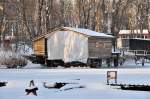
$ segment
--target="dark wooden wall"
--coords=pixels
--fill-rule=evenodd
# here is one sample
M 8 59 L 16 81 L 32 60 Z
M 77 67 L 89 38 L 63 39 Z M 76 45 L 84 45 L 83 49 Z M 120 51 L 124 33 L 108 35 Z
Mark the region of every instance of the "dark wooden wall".
M 89 37 L 88 42 L 89 54 L 89 58 L 110 58 L 111 57 L 112 43 L 112 42 L 110 38 L 103 38 L 93 37 Z

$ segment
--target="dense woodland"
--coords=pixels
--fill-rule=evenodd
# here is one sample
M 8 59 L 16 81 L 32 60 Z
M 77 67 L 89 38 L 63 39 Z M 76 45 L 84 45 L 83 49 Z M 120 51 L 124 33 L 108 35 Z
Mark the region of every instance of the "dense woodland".
M 13 33 L 13 35 L 17 37 L 16 41 L 26 42 L 30 44 L 30 41 L 35 37 L 39 35 L 44 34 L 53 29 L 61 26 L 74 27 L 87 28 L 96 31 L 100 32 L 111 33 L 115 36 L 117 36 L 118 31 L 121 29 L 132 29 L 130 30 L 137 29 L 150 29 L 150 0 L 0 0 L 0 29 L 1 41 L 7 35 L 11 35 L 9 34 Z

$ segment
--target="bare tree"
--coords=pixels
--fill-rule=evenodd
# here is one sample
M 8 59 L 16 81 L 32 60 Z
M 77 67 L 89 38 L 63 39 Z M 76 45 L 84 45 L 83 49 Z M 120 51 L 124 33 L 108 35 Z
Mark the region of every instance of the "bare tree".
M 5 9 L 5 0 L 2 0 L 0 3 L 1 3 L 0 8 L 0 44 L 3 37 L 4 39 L 3 35 L 4 37 L 4 31 L 6 26 L 6 22 L 5 11 L 4 13 Z
M 117 37 L 118 33 L 120 29 L 129 29 L 133 30 L 136 29 L 141 28 L 141 30 L 145 28 L 148 28 L 148 24 L 149 4 L 150 4 L 149 0 L 37 0 L 36 2 L 33 0 L 16 0 L 20 2 L 18 3 L 17 4 L 17 16 L 18 18 L 16 19 L 18 26 L 18 33 L 21 35 L 25 35 L 22 33 L 26 33 L 30 39 L 30 41 L 33 37 L 46 33 L 53 28 L 63 26 L 79 27 L 91 29 L 97 31 L 113 33 L 113 35 Z M 2 17 L 0 27 L 0 31 L 4 30 L 4 26 L 6 27 L 7 25 L 5 19 L 5 17 Z M 29 1 L 31 2 L 35 2 L 33 6 L 28 3 Z M 28 15 L 30 14 L 28 13 L 34 13 L 32 14 Z

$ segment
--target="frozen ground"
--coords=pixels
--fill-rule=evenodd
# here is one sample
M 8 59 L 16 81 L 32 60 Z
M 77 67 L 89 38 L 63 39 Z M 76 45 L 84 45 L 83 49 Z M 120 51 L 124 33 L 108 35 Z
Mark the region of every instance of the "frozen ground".
M 106 85 L 106 74 L 108 70 L 114 70 L 118 71 L 118 83 L 142 84 L 150 84 L 150 69 L 148 68 L 139 68 L 137 69 L 0 69 L 0 81 L 8 81 L 8 85 L 5 87 L 0 87 L 0 99 L 150 99 L 150 92 L 138 91 L 127 91 L 114 88 Z M 60 89 L 48 89 L 44 88 L 42 83 L 43 81 L 50 82 L 48 83 L 57 82 L 64 82 L 79 83 L 77 84 L 69 84 L 65 86 Z M 35 81 L 35 85 L 39 87 L 38 93 L 37 91 L 38 96 L 26 96 L 25 89 L 28 87 L 30 79 Z M 79 88 L 68 90 L 65 91 L 64 89 L 72 87 L 77 87 L 81 85 L 86 87 L 84 88 Z

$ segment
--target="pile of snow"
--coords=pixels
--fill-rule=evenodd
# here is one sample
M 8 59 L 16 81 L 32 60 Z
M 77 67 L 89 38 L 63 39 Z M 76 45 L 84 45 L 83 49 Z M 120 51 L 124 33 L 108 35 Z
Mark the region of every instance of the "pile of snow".
M 43 66 L 40 64 L 34 64 L 30 61 L 29 60 L 27 64 L 24 68 L 23 66 L 23 69 L 41 69 Z

